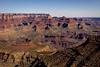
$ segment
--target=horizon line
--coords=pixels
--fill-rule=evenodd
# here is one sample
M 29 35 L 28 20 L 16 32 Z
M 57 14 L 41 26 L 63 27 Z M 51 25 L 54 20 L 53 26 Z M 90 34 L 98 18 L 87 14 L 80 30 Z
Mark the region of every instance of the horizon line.
M 55 15 L 57 16 L 53 15 L 49 14 L 51 13 L 47 13 L 37 12 L 39 13 L 31 12 L 0 12 L 0 14 L 47 14 L 51 16 L 52 17 L 62 17 L 75 18 L 100 18 L 99 16 L 69 16 L 65 15 L 59 16 Z

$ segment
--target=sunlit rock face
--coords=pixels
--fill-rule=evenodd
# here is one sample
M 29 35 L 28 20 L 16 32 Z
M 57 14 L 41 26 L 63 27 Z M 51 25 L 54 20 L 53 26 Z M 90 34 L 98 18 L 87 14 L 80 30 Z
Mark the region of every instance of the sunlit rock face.
M 100 52 L 99 54 L 100 48 L 99 44 L 100 40 L 100 36 L 98 35 L 100 32 L 99 33 L 100 28 L 99 23 L 95 22 L 99 25 L 95 25 L 95 23 L 91 24 L 94 26 L 93 27 L 92 29 L 90 24 L 86 24 L 87 21 L 88 23 L 92 22 L 92 21 L 88 19 L 88 20 L 82 18 L 78 20 L 77 18 L 69 18 L 62 16 L 64 17 L 52 17 L 48 14 L 7 14 L 3 13 L 5 14 L 0 14 L 0 67 L 41 67 L 81 67 L 85 66 L 90 67 L 99 67 L 98 63 L 100 63 L 99 58 Z M 78 29 L 77 25 L 79 22 L 82 27 L 83 28 Z M 92 36 L 90 33 L 92 33 L 93 32 Z
M 14 13 L 1 13 L 0 16 L 0 21 L 1 25 L 0 23 L 0 29 L 4 28 L 8 28 L 12 26 L 11 25 L 12 23 L 15 27 L 16 26 L 21 23 L 21 21 L 25 20 L 29 20 L 29 18 L 33 18 L 34 20 L 41 21 L 41 18 L 51 18 L 49 15 L 50 14 L 22 14 L 18 13 L 20 14 L 16 13 L 18 14 Z M 50 17 L 48 17 L 48 16 L 49 16 Z M 40 17 L 40 18 L 39 19 L 39 17 Z
M 77 29 L 77 21 L 76 21 L 72 19 L 70 19 L 68 26 L 69 29 Z

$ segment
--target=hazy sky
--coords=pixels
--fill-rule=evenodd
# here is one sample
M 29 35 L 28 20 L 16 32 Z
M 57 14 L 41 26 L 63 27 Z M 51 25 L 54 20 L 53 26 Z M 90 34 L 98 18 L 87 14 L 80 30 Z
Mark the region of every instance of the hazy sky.
M 61 16 L 76 17 L 74 16 L 81 17 L 79 16 L 84 17 L 100 17 L 100 0 L 0 0 L 0 12 L 5 12 L 10 13 L 8 12 L 13 13 L 17 13 L 15 12 L 20 13 L 20 12 L 23 13 L 48 13 L 53 16 Z

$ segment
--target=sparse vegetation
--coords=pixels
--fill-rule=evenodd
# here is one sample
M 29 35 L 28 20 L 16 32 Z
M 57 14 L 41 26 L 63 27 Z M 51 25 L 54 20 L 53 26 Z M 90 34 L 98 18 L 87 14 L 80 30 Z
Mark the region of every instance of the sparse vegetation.
M 16 23 L 17 21 L 17 24 L 12 24 L 12 26 L 7 28 L 4 28 L 4 30 L 0 32 L 0 67 L 35 67 L 40 65 L 40 67 L 42 66 L 47 67 L 81 67 L 85 66 L 90 67 L 95 67 L 93 66 L 99 67 L 99 58 L 100 52 L 99 48 L 100 48 L 99 44 L 100 40 L 100 36 L 99 35 L 95 35 L 98 31 L 93 32 L 95 34 L 88 34 L 92 32 L 92 30 L 91 28 L 91 32 L 87 31 L 89 29 L 84 29 L 84 25 L 82 29 L 77 29 L 77 22 L 76 20 L 64 17 L 58 18 L 52 18 L 52 17 L 48 19 L 48 14 L 43 16 L 40 15 L 36 17 L 32 17 L 30 18 L 27 14 L 26 14 L 21 20 L 18 14 L 18 18 L 12 20 L 11 22 Z M 8 21 L 10 20 L 5 19 Z M 5 25 L 7 26 L 6 23 Z

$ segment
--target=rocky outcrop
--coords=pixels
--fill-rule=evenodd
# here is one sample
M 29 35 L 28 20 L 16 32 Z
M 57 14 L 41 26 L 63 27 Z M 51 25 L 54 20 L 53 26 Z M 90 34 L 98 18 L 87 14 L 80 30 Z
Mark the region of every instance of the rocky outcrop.
M 94 41 L 96 42 L 92 41 L 88 40 L 90 41 L 88 41 L 80 46 L 78 47 L 73 48 L 64 50 L 63 51 L 59 51 L 54 54 L 53 55 L 44 57 L 44 59 L 45 63 L 49 66 L 47 67 L 85 67 L 83 66 L 88 67 L 96 67 L 94 66 L 99 67 L 100 66 L 99 62 L 100 63 L 99 59 L 100 57 L 99 58 L 100 52 L 100 47 L 99 42 Z
M 0 13 L 0 29 L 8 28 L 12 26 L 10 25 L 17 26 L 21 23 L 21 21 L 25 20 L 29 21 L 27 20 L 31 21 L 32 19 L 37 20 L 39 20 L 39 17 L 46 18 L 48 18 L 49 14 L 31 14 L 19 13 L 15 14 L 17 13 Z M 38 18 L 37 19 L 37 17 L 38 17 Z

